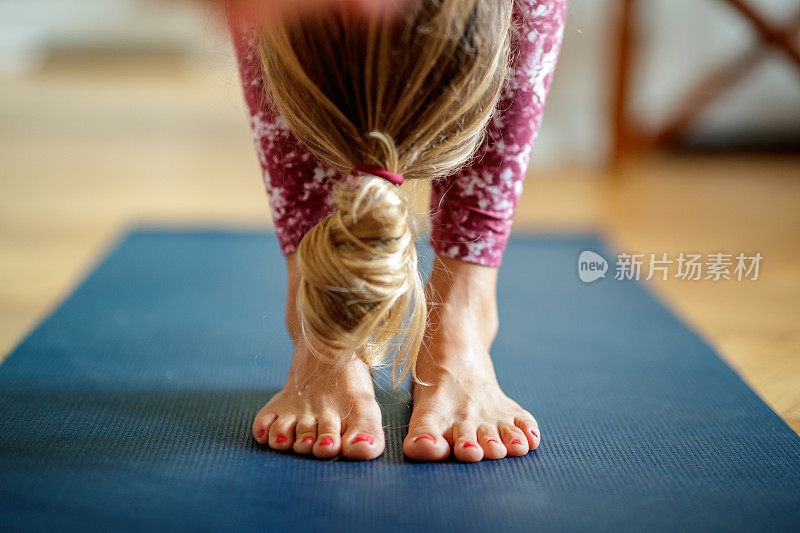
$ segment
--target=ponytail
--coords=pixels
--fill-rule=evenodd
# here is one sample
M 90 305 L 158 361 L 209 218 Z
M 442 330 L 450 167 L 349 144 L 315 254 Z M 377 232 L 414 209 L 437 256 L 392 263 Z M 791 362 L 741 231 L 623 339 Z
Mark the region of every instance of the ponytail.
M 303 333 L 310 346 L 321 344 L 333 355 L 356 353 L 371 366 L 380 362 L 388 351 L 397 348 L 393 374 L 397 382 L 413 369 L 426 324 L 426 305 L 415 245 L 418 232 L 406 194 L 387 179 L 354 169 L 377 167 L 409 179 L 442 177 L 452 174 L 475 153 L 495 107 L 507 73 L 512 0 L 413 0 L 405 4 L 409 12 L 403 16 L 356 19 L 344 12 L 330 12 L 267 27 L 260 36 L 260 51 L 270 99 L 295 136 L 322 162 L 349 177 L 336 183 L 331 195 L 337 210 L 312 228 L 302 239 L 296 256 L 302 277 L 297 297 L 297 309 Z

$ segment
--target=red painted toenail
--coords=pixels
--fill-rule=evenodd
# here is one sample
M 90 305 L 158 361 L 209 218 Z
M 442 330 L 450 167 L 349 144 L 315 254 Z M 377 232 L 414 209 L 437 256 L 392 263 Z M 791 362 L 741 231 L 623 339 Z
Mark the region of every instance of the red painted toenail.
M 358 442 L 364 441 L 371 445 L 375 442 L 374 441 L 373 437 L 368 435 L 362 434 L 358 434 L 352 439 L 351 444 Z
M 436 442 L 436 440 L 433 436 L 427 435 L 423 435 L 415 438 L 414 441 L 415 442 L 419 441 L 421 439 L 425 439 L 429 440 L 434 443 Z
M 517 445 L 521 445 L 522 444 L 521 440 L 517 439 L 511 441 L 511 444 Z
M 332 440 L 328 438 L 324 438 L 318 443 L 321 445 L 327 446 L 331 446 L 333 445 L 333 441 Z
M 259 432 L 257 438 L 262 438 L 265 434 L 266 430 L 262 428 Z
M 499 443 L 499 441 L 495 439 L 489 439 L 485 442 L 487 442 L 487 444 L 492 442 L 497 443 Z
M 538 435 L 535 430 L 531 430 L 531 433 L 533 436 L 538 438 Z
M 312 443 L 314 440 L 314 438 L 310 437 L 304 437 L 301 442 L 311 441 Z
M 275 442 L 278 444 L 279 444 L 283 443 L 287 441 L 287 439 L 285 436 L 281 435 L 280 435 L 276 438 Z
M 471 442 L 466 442 L 461 446 L 464 448 L 473 447 L 477 447 L 476 444 L 475 444 Z

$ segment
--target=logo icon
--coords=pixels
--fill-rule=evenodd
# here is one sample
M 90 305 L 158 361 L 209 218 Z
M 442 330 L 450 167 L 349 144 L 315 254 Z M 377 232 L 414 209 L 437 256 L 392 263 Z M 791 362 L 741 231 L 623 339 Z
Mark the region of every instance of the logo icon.
M 608 269 L 608 264 L 605 258 L 592 251 L 586 250 L 580 253 L 578 260 L 578 274 L 581 281 L 585 283 L 591 283 L 601 278 L 605 278 L 605 274 Z

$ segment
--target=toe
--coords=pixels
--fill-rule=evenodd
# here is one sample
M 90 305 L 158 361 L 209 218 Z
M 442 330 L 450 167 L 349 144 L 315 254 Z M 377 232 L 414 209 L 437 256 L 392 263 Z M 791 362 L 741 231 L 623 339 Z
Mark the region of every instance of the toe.
M 313 416 L 305 415 L 299 418 L 295 430 L 295 440 L 293 448 L 296 453 L 305 454 L 311 454 L 317 435 L 317 421 Z
M 524 434 L 529 445 L 529 449 L 532 450 L 536 449 L 540 445 L 541 439 L 541 434 L 536 420 L 531 416 L 524 417 L 517 417 L 515 420 L 515 424 Z
M 449 456 L 450 452 L 450 446 L 439 428 L 439 422 L 437 417 L 433 415 L 421 415 L 417 417 L 412 416 L 408 434 L 405 439 L 403 445 L 403 450 L 406 456 L 412 459 L 422 461 L 437 461 L 442 460 Z
M 455 425 L 453 429 L 453 453 L 458 460 L 465 462 L 476 462 L 481 460 L 484 454 L 483 449 L 478 443 L 477 433 L 474 425 L 467 423 L 461 423 Z
M 482 425 L 478 431 L 478 441 L 484 452 L 484 459 L 501 459 L 506 456 L 507 452 L 505 445 L 502 442 L 497 427 L 489 425 Z
M 276 418 L 276 414 L 269 412 L 260 412 L 256 417 L 253 424 L 252 430 L 255 440 L 261 444 L 265 444 L 268 443 L 270 427 Z
M 450 446 L 441 433 L 435 428 L 423 427 L 412 428 L 404 441 L 403 448 L 405 455 L 412 459 L 422 461 L 439 461 L 448 457 L 450 453 Z
M 349 459 L 360 460 L 370 460 L 379 456 L 384 451 L 384 440 L 383 433 L 380 423 L 364 420 L 354 420 L 349 426 L 342 439 L 342 445 L 343 455 Z
M 529 450 L 529 442 L 522 430 L 511 424 L 501 424 L 499 427 L 501 437 L 509 456 L 521 456 L 527 454 Z
M 271 448 L 278 450 L 286 450 L 292 447 L 294 441 L 295 427 L 297 420 L 295 416 L 279 416 L 271 426 L 268 433 L 269 437 L 269 444 Z
M 332 458 L 338 456 L 341 450 L 341 422 L 338 416 L 326 415 L 319 420 L 317 439 L 313 446 L 312 450 L 314 455 L 321 458 Z

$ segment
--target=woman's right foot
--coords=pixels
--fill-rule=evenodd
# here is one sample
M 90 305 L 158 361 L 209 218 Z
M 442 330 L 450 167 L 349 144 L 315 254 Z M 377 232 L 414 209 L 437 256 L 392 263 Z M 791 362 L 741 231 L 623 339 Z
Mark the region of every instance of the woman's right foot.
M 312 454 L 321 458 L 332 458 L 340 455 L 354 460 L 371 460 L 382 454 L 385 444 L 381 420 L 381 412 L 375 398 L 372 377 L 366 364 L 353 355 L 350 360 L 334 365 L 315 356 L 302 342 L 295 346 L 295 353 L 286 383 L 281 391 L 274 395 L 258 413 L 253 424 L 253 435 L 259 443 L 268 445 L 275 450 L 292 450 L 301 454 Z
M 301 335 L 295 307 L 295 298 L 301 278 L 294 254 L 287 256 L 287 281 L 286 324 L 294 345 L 293 359 L 285 385 L 258 413 L 253 424 L 253 435 L 258 442 L 277 450 L 292 450 L 302 454 L 312 454 L 321 458 L 332 458 L 340 455 L 354 460 L 370 460 L 382 455 L 385 445 L 380 408 L 375 398 L 372 378 L 369 367 L 353 354 L 345 360 L 326 360 L 313 354 Z

